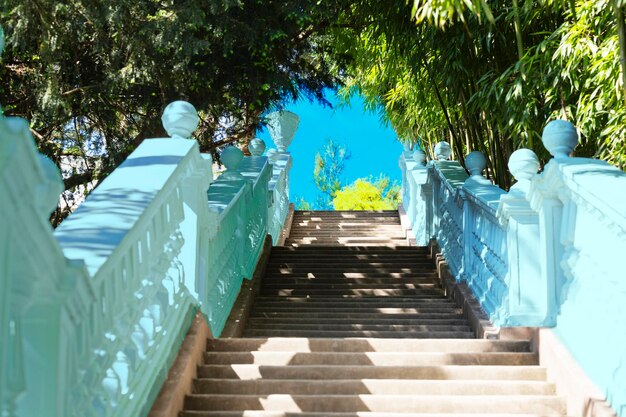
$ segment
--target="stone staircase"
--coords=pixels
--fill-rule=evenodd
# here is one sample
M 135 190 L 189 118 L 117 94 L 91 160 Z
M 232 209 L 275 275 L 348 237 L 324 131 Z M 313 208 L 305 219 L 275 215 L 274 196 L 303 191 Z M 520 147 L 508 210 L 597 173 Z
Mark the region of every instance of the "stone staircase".
M 259 294 L 254 303 L 243 338 L 208 340 L 204 364 L 199 367 L 193 394 L 188 396 L 181 417 L 323 417 L 463 417 L 483 415 L 498 416 L 562 416 L 566 414 L 565 401 L 556 395 L 554 386 L 546 381 L 546 370 L 538 365 L 537 354 L 531 353 L 529 341 L 478 340 L 458 307 L 444 295 L 426 248 L 410 247 L 403 235 L 396 212 L 296 212 L 290 236 L 283 247 L 273 247 Z

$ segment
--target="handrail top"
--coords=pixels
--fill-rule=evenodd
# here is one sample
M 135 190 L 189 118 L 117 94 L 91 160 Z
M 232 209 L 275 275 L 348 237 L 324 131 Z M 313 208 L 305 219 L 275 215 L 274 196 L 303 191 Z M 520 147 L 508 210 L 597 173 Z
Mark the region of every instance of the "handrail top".
M 607 216 L 626 233 L 626 173 L 602 160 L 586 158 L 568 158 L 564 160 L 551 160 L 546 166 L 542 176 L 546 177 L 556 170 L 560 173 L 568 189 L 574 194 L 583 199 L 586 203 L 600 211 Z
M 469 176 L 463 167 L 456 161 L 430 161 L 429 163 L 439 174 L 439 176 L 446 180 L 446 184 L 453 190 L 462 186 L 466 180 Z
M 198 149 L 197 142 L 183 139 L 164 138 L 144 140 L 115 171 L 99 184 L 77 210 L 73 213 L 56 229 L 54 234 L 68 259 L 83 259 L 91 276 L 95 274 L 119 246 L 128 233 L 135 227 L 146 210 L 180 167 L 180 163 L 194 150 Z

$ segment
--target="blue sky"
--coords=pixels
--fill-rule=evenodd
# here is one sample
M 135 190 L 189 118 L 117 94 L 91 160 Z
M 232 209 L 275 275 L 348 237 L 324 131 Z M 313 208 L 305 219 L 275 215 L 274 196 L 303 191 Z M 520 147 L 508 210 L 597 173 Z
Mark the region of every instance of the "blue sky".
M 338 107 L 339 101 L 331 91 L 326 98 L 333 104 L 333 108 L 326 108 L 316 103 L 311 104 L 307 101 L 302 101 L 285 108 L 300 116 L 300 124 L 292 143 L 288 148 L 293 158 L 290 186 L 290 199 L 295 202 L 296 197 L 304 197 L 308 202 L 316 201 L 317 191 L 313 182 L 314 155 L 320 151 L 327 138 L 347 147 L 353 156 L 346 164 L 343 177 L 344 184 L 348 184 L 359 178 L 384 174 L 400 183 L 401 174 L 397 164 L 403 146 L 397 141 L 395 133 L 389 126 L 382 126 L 377 115 L 365 112 L 362 98 L 353 96 L 349 107 Z M 264 130 L 257 135 L 266 142 L 268 149 L 274 146 L 268 132 Z

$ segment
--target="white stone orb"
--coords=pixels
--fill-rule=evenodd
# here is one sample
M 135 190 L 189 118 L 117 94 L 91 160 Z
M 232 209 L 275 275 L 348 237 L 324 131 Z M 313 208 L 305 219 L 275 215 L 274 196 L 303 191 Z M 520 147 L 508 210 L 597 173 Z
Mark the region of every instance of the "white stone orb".
M 486 158 L 482 152 L 474 151 L 470 153 L 465 157 L 465 165 L 471 176 L 482 176 L 482 171 L 486 168 L 487 164 Z
M 237 169 L 243 159 L 243 152 L 235 146 L 230 146 L 223 150 L 220 156 L 221 163 L 227 168 L 228 171 L 233 171 Z
M 199 118 L 195 107 L 191 104 L 185 101 L 174 101 L 166 107 L 161 118 L 163 126 L 167 133 L 172 137 L 187 138 L 191 138 L 192 134 L 197 128 L 199 124 Z
M 267 151 L 266 156 L 267 156 L 270 163 L 273 164 L 277 161 L 280 155 L 278 151 L 274 148 L 272 148 Z
M 254 138 L 249 142 L 248 147 L 248 148 L 250 152 L 253 156 L 261 156 L 265 150 L 266 149 L 266 145 L 264 141 L 258 138 Z
M 450 144 L 447 142 L 443 141 L 436 144 L 434 150 L 436 159 L 439 160 L 448 160 L 450 157 L 452 152 L 451 149 Z
M 414 161 L 418 164 L 422 166 L 426 164 L 426 160 L 427 158 L 426 154 L 423 150 L 419 149 L 418 149 L 414 151 L 412 156 Z
M 553 120 L 547 124 L 543 131 L 542 140 L 544 146 L 557 160 L 569 157 L 578 143 L 578 133 L 574 125 L 568 121 L 564 120 Z
M 539 169 L 539 161 L 536 154 L 532 150 L 523 148 L 517 150 L 511 154 L 508 163 L 509 170 L 516 180 L 520 181 L 529 180 L 534 176 L 535 176 Z

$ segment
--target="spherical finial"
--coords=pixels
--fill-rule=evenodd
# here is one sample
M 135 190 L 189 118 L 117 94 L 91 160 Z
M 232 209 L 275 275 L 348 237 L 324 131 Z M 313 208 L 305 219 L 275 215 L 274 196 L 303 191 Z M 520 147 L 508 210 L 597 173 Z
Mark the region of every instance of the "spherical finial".
M 272 148 L 267 151 L 266 155 L 270 163 L 273 164 L 277 161 L 280 155 L 276 149 L 274 148 Z
M 248 147 L 248 148 L 250 152 L 253 156 L 261 156 L 265 150 L 266 149 L 266 145 L 264 141 L 258 138 L 254 138 L 249 142 Z
M 220 156 L 221 163 L 227 168 L 228 171 L 233 171 L 237 169 L 243 159 L 243 152 L 235 146 L 230 146 L 223 150 Z
M 426 164 L 426 160 L 427 158 L 426 153 L 422 150 L 420 149 L 416 149 L 413 153 L 413 159 L 418 165 L 423 166 Z
M 482 152 L 474 151 L 470 153 L 465 157 L 465 165 L 471 176 L 482 176 L 482 171 L 486 168 L 487 164 L 486 158 Z
M 528 181 L 538 172 L 539 166 L 539 162 L 535 153 L 529 149 L 522 148 L 512 153 L 508 162 L 508 169 L 517 181 Z
M 450 157 L 452 152 L 449 143 L 443 141 L 436 144 L 434 149 L 436 158 L 438 160 L 448 160 Z
M 574 125 L 566 120 L 553 120 L 547 124 L 543 131 L 542 140 L 544 146 L 556 160 L 567 158 L 571 154 L 578 143 L 578 134 Z
M 193 131 L 195 131 L 199 124 L 199 118 L 195 107 L 191 104 L 185 101 L 174 101 L 166 107 L 161 118 L 163 126 L 170 137 L 191 138 Z

